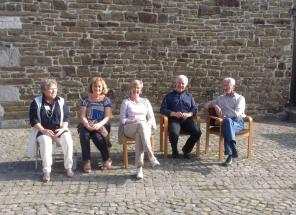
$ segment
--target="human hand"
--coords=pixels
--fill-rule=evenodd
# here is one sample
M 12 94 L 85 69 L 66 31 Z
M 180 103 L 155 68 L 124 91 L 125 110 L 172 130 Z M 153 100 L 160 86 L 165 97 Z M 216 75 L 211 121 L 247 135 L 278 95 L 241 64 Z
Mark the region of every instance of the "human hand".
M 67 129 L 62 128 L 58 128 L 60 129 L 56 129 L 54 132 L 54 136 L 56 137 L 58 137 Z
M 180 112 L 172 112 L 171 116 L 172 115 L 174 117 L 179 118 L 183 118 L 183 114 Z
M 214 108 L 216 113 L 220 118 L 222 115 L 222 110 L 218 105 L 214 105 Z
M 139 123 L 139 120 L 135 119 L 130 119 L 126 121 L 126 124 L 134 124 Z
M 191 113 L 182 113 L 182 118 L 185 119 L 186 119 L 192 116 Z
M 55 135 L 55 134 L 52 130 L 48 129 L 43 129 L 41 132 L 41 133 L 50 137 L 54 137 Z

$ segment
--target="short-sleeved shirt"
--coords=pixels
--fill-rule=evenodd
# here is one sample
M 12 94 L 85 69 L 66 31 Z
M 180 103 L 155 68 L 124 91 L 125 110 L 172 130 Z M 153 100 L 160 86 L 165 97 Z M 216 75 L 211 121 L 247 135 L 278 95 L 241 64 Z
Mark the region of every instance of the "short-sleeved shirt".
M 80 105 L 82 107 L 86 107 L 86 118 L 90 121 L 95 122 L 99 122 L 104 119 L 104 112 L 105 108 L 109 107 L 112 108 L 112 104 L 109 98 L 107 97 L 106 97 L 101 101 L 92 101 L 91 99 L 87 98 L 81 100 Z

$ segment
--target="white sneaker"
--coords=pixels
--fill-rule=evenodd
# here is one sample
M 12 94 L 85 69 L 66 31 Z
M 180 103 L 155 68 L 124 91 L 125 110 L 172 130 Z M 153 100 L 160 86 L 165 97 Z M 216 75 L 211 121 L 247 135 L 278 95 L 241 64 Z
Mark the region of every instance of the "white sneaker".
M 43 176 L 43 182 L 46 183 L 50 181 L 50 173 L 49 172 L 45 172 Z
M 74 175 L 74 171 L 73 173 L 72 169 L 67 169 L 66 174 L 68 177 L 73 177 Z
M 150 162 L 153 168 L 154 167 L 160 165 L 160 164 L 156 157 L 154 155 L 150 160 Z
M 143 179 L 143 172 L 142 167 L 138 167 L 140 168 L 137 168 L 137 173 L 136 177 L 138 180 Z

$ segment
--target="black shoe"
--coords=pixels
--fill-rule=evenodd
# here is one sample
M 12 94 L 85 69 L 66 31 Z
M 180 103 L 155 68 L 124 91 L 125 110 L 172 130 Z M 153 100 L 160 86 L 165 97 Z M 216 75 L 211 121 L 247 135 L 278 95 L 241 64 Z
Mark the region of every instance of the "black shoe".
M 179 154 L 178 151 L 174 151 L 172 154 L 172 158 L 176 159 L 179 158 Z
M 233 161 L 232 157 L 233 156 L 229 155 L 223 164 L 223 166 L 225 166 L 226 167 L 231 165 Z
M 234 158 L 238 158 L 238 151 L 236 147 L 236 143 L 233 143 L 233 147 L 232 156 Z
M 184 153 L 183 156 L 183 158 L 188 159 L 192 158 L 191 157 L 190 153 Z

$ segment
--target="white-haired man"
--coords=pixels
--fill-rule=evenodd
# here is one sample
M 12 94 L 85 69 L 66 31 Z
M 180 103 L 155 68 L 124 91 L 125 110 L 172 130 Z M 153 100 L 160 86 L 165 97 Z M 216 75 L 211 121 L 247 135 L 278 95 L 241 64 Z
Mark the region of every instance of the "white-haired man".
M 164 98 L 161 105 L 160 112 L 168 117 L 168 127 L 169 139 L 171 144 L 172 150 L 172 154 L 173 158 L 178 158 L 179 156 L 177 145 L 180 134 L 181 129 L 190 134 L 190 136 L 182 149 L 184 158 L 190 158 L 189 154 L 192 150 L 196 142 L 201 136 L 201 129 L 197 128 L 192 118 L 197 112 L 197 105 L 194 100 L 193 96 L 189 93 L 185 91 L 186 87 L 188 83 L 188 78 L 183 75 L 179 75 L 176 80 L 175 90 L 167 94 Z
M 232 165 L 233 158 L 237 158 L 238 154 L 236 146 L 235 134 L 243 129 L 244 129 L 244 122 L 243 118 L 245 117 L 245 98 L 241 95 L 234 92 L 235 80 L 228 77 L 223 80 L 223 85 L 225 94 L 217 97 L 213 100 L 205 104 L 205 108 L 210 109 L 208 108 L 213 108 L 217 116 L 224 118 L 223 123 L 223 129 L 224 143 L 225 155 L 228 155 L 224 163 L 222 163 L 226 166 Z

